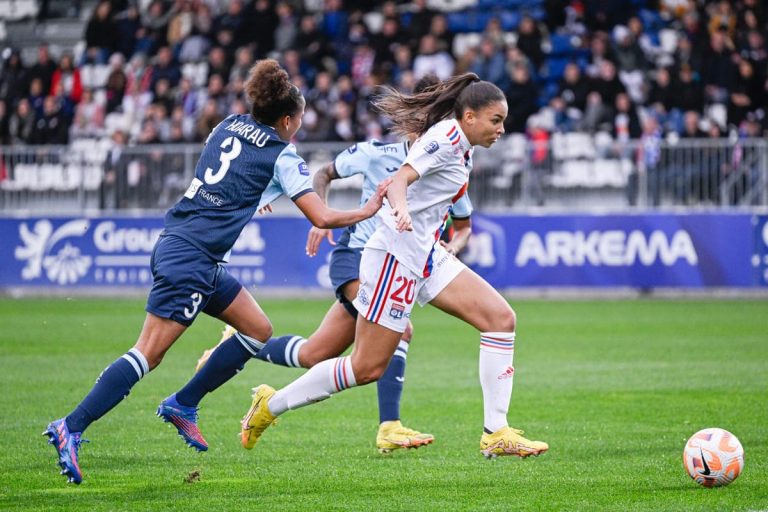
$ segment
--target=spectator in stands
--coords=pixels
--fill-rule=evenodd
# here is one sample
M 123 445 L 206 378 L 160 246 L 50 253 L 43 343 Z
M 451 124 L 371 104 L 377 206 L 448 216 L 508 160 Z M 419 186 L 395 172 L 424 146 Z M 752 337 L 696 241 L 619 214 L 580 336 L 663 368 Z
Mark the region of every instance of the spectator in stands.
M 709 102 L 726 104 L 728 100 L 728 92 L 733 85 L 733 76 L 735 71 L 732 59 L 733 53 L 730 43 L 724 30 L 718 30 L 710 35 L 710 46 L 703 59 L 701 71 L 702 81 L 706 98 Z
M 230 71 L 229 77 L 229 81 L 232 82 L 239 79 L 243 80 L 247 79 L 248 73 L 254 62 L 253 59 L 253 54 L 250 47 L 244 46 L 237 50 L 234 63 Z
M 203 105 L 202 111 L 198 117 L 196 124 L 196 131 L 195 140 L 201 142 L 205 140 L 208 135 L 224 118 L 219 112 L 216 100 L 208 98 Z
M 656 119 L 652 116 L 648 116 L 644 119 L 641 139 L 638 148 L 636 166 L 628 178 L 627 190 L 628 202 L 631 206 L 637 205 L 638 193 L 638 177 L 641 172 L 645 175 L 647 182 L 648 202 L 655 207 L 661 203 L 661 193 L 664 188 L 665 182 L 661 165 L 661 130 Z
M 352 106 L 343 101 L 339 101 L 335 103 L 334 114 L 334 124 L 332 140 L 339 141 L 353 142 L 358 140 L 359 138 L 355 128 L 355 123 L 353 119 L 353 110 Z
M 444 51 L 448 53 L 452 53 L 454 35 L 449 29 L 446 16 L 442 14 L 437 14 L 431 18 L 429 34 L 433 36 L 436 42 L 438 51 Z
M 510 76 L 506 70 L 505 55 L 503 51 L 503 47 L 497 47 L 493 40 L 486 38 L 481 40 L 479 50 L 474 61 L 470 66 L 469 71 L 474 72 L 482 79 L 493 83 L 503 90 L 507 90 L 511 84 Z
M 113 132 L 111 136 L 111 144 L 106 156 L 104 163 L 103 179 L 102 179 L 99 192 L 99 209 L 115 209 L 121 207 L 123 204 L 122 196 L 127 189 L 128 167 L 130 160 L 126 154 L 125 149 L 128 140 L 127 135 L 124 131 L 118 129 Z
M 366 40 L 355 47 L 351 62 L 351 76 L 354 84 L 358 87 L 362 87 L 367 79 L 371 76 L 374 70 L 375 58 L 375 54 L 372 48 L 368 44 Z
M 167 32 L 168 34 L 168 24 L 179 8 L 179 4 L 172 4 L 170 8 L 166 10 L 166 6 L 164 0 L 152 0 L 149 5 L 146 11 L 142 13 L 141 20 L 142 27 L 146 30 L 144 36 L 145 40 L 137 50 L 141 50 L 151 56 L 162 46 L 168 45 Z
M 255 44 L 255 58 L 260 59 L 265 57 L 274 49 L 275 41 L 275 30 L 279 23 L 279 19 L 272 5 L 270 0 L 256 0 L 253 4 L 253 13 L 247 25 L 252 39 Z
M 427 34 L 421 38 L 419 46 L 419 51 L 413 62 L 413 70 L 415 79 L 418 80 L 429 74 L 434 74 L 441 80 L 445 80 L 449 78 L 453 75 L 454 65 L 454 61 L 451 55 L 445 51 L 439 51 L 434 36 Z
M 411 48 L 407 45 L 403 44 L 396 47 L 394 55 L 394 65 L 391 71 L 391 82 L 398 85 L 401 81 L 403 73 L 408 72 L 412 74 L 413 68 L 413 62 Z
M 592 31 L 608 31 L 618 24 L 622 24 L 626 21 L 628 14 L 632 12 L 631 4 L 630 0 L 583 0 L 586 26 Z
M 36 121 L 31 141 L 32 144 L 49 145 L 54 145 L 67 144 L 69 140 L 69 133 L 68 135 L 69 124 L 62 113 L 60 105 L 55 96 L 46 96 L 44 103 L 44 116 Z
M 575 108 L 581 111 L 585 110 L 587 97 L 590 89 L 590 85 L 587 80 L 582 74 L 579 65 L 573 62 L 567 64 L 564 71 L 564 75 L 560 82 L 557 94 L 564 102 L 567 108 Z
M 669 68 L 659 68 L 656 73 L 646 103 L 650 110 L 649 114 L 655 117 L 663 129 L 674 131 L 679 131 L 681 120 L 681 110 L 675 108 L 676 98 L 680 93 L 675 87 L 671 79 Z
M 541 47 L 542 38 L 541 33 L 534 19 L 528 15 L 524 15 L 521 19 L 518 28 L 518 36 L 516 45 L 532 62 L 536 73 L 538 73 L 544 60 L 544 56 Z
M 178 7 L 168 23 L 167 37 L 168 45 L 175 50 L 174 53 L 180 48 L 183 40 L 192 34 L 195 15 L 194 11 L 194 7 L 191 0 L 176 0 Z
M 497 48 L 502 50 L 507 47 L 507 43 L 504 31 L 503 30 L 499 18 L 495 16 L 489 19 L 483 31 L 482 36 L 483 39 L 490 39 Z
M 602 32 L 593 34 L 590 45 L 590 60 L 587 69 L 587 73 L 590 77 L 594 78 L 599 76 L 604 62 L 609 61 L 614 62 L 614 57 L 609 42 L 607 34 Z
M 225 5 L 226 11 L 214 18 L 212 30 L 215 35 L 225 30 L 230 32 L 232 36 L 232 42 L 235 48 L 247 43 L 246 27 L 244 24 L 245 19 L 244 12 L 244 8 L 242 0 L 230 0 Z
M 600 63 L 599 75 L 592 81 L 590 92 L 595 92 L 599 94 L 604 105 L 614 105 L 616 98 L 619 94 L 626 93 L 626 89 L 622 83 L 618 78 L 616 74 L 616 69 L 614 63 L 608 60 L 605 60 Z
M 347 11 L 343 8 L 343 4 L 341 0 L 325 0 L 322 19 L 322 32 L 328 39 L 330 44 L 345 40 L 349 31 L 349 17 Z
M 615 141 L 623 144 L 627 144 L 632 140 L 640 138 L 642 131 L 638 114 L 636 107 L 627 93 L 619 93 L 615 99 L 615 105 L 613 113 L 612 134 Z M 654 130 L 657 128 L 654 124 Z
M 60 59 L 59 64 L 52 77 L 50 94 L 55 94 L 59 85 L 61 85 L 65 96 L 66 96 L 75 104 L 79 103 L 82 93 L 82 84 L 79 69 L 75 67 L 73 56 L 68 53 L 64 53 Z
M 613 51 L 616 61 L 619 77 L 633 101 L 639 102 L 643 102 L 643 87 L 645 80 L 645 75 L 648 65 L 644 54 L 633 34 L 627 27 L 620 25 L 615 27 L 613 31 L 615 44 L 614 43 Z
M 407 38 L 401 29 L 397 18 L 386 18 L 383 23 L 381 31 L 377 34 L 372 35 L 370 39 L 370 43 L 375 55 L 375 65 L 377 69 L 382 70 L 388 74 L 395 64 L 395 53 L 398 48 L 406 42 Z
M 153 103 L 162 105 L 166 113 L 167 112 L 171 112 L 176 104 L 176 99 L 173 93 L 173 90 L 168 80 L 164 78 L 156 82 L 153 92 Z
M 765 83 L 760 81 L 755 74 L 751 63 L 746 60 L 741 60 L 738 65 L 738 74 L 730 91 L 728 111 L 728 119 L 729 123 L 735 126 L 741 125 L 749 113 L 755 113 L 760 109 L 764 108 L 768 99 L 765 89 Z
M 692 68 L 688 65 L 685 65 L 679 69 L 678 79 L 674 86 L 676 93 L 673 99 L 673 105 L 682 112 L 691 111 L 702 111 L 704 107 L 704 94 L 702 85 L 695 80 Z
M 324 32 L 319 30 L 317 21 L 314 15 L 303 15 L 300 20 L 299 29 L 294 40 L 293 48 L 298 51 L 302 62 L 302 67 L 311 69 L 310 75 L 312 76 L 319 71 L 324 70 L 333 71 L 334 65 L 326 61 L 332 56 L 332 49 L 330 41 Z
M 709 22 L 707 28 L 711 36 L 717 33 L 721 33 L 732 39 L 735 34 L 737 19 L 735 14 L 732 9 L 731 2 L 726 0 L 714 2 L 710 2 L 706 9 L 709 11 Z
M 176 96 L 175 103 L 182 107 L 184 115 L 191 119 L 195 119 L 202 106 L 204 98 L 199 89 L 195 88 L 189 78 L 183 77 L 176 92 Z
M 201 101 L 203 105 L 205 105 L 212 101 L 215 106 L 217 113 L 224 117 L 224 114 L 228 113 L 229 107 L 229 101 L 223 77 L 217 74 L 215 74 L 210 77 L 207 88 L 204 92 L 201 92 Z
M 10 114 L 9 114 L 6 102 L 4 100 L 0 100 L 0 146 L 5 145 L 11 143 L 9 127 Z
M 142 38 L 146 32 L 141 25 L 141 19 L 139 10 L 136 5 L 130 4 L 126 9 L 118 13 L 114 16 L 115 30 L 115 51 L 121 54 L 126 58 L 130 59 L 136 49 L 138 39 Z M 142 46 L 141 51 L 147 51 L 146 47 Z
M 761 83 L 765 83 L 768 70 L 768 49 L 765 44 L 765 39 L 762 33 L 758 30 L 752 30 L 748 32 L 746 40 L 740 48 L 740 54 L 741 58 L 749 61 L 757 78 Z
M 422 37 L 429 32 L 433 18 L 437 13 L 428 7 L 426 0 L 416 0 L 412 2 L 411 10 L 403 15 L 409 20 L 403 24 L 407 27 L 408 33 L 410 37 L 411 47 L 414 51 L 418 48 Z M 391 8 L 396 12 L 396 8 L 394 2 L 387 2 L 384 4 L 390 4 Z
M 127 87 L 127 77 L 123 69 L 125 60 L 122 54 L 118 53 L 114 53 L 110 58 L 110 69 L 105 86 L 106 104 L 106 113 L 108 114 L 117 110 L 122 105 L 122 101 Z
M 111 2 L 108 0 L 103 0 L 97 4 L 90 19 L 87 24 L 85 34 L 85 40 L 86 48 L 84 56 L 84 62 L 99 64 L 106 64 L 111 54 L 115 49 L 117 45 L 117 26 L 113 18 Z
M 166 80 L 172 89 L 177 86 L 181 77 L 181 72 L 178 66 L 174 61 L 173 55 L 170 47 L 164 46 L 159 48 L 152 69 L 151 83 L 150 88 L 154 89 L 159 80 Z
M 3 52 L 3 58 L 5 61 L 0 74 L 0 98 L 6 101 L 9 105 L 15 103 L 17 99 L 25 95 L 28 90 L 28 78 L 27 71 L 23 64 L 19 51 L 15 49 L 6 49 Z
M 294 13 L 294 9 L 290 3 L 286 1 L 279 1 L 276 6 L 276 11 L 278 19 L 277 27 L 274 32 L 274 48 L 279 52 L 283 52 L 291 48 L 295 48 L 295 39 L 297 35 L 297 27 L 296 18 Z
M 130 60 L 127 67 L 126 79 L 126 91 L 138 92 L 142 94 L 151 91 L 152 77 L 153 70 L 151 66 L 147 65 L 147 58 L 145 54 L 141 53 L 135 53 Z
M 525 133 L 528 118 L 538 110 L 538 90 L 531 77 L 528 67 L 524 65 L 520 65 L 513 68 L 511 78 L 511 83 L 508 89 L 504 92 L 507 100 L 509 111 L 504 123 L 504 128 L 507 133 Z
M 70 139 L 87 138 L 95 138 L 101 136 L 104 129 L 105 113 L 105 109 L 104 105 L 94 99 L 93 91 L 88 88 L 84 88 L 81 100 L 76 107 L 73 122 L 70 128 Z
M 30 81 L 39 78 L 42 82 L 42 91 L 49 91 L 51 88 L 51 83 L 53 75 L 56 69 L 56 64 L 50 57 L 49 45 L 44 42 L 38 46 L 37 55 L 37 61 L 29 70 L 29 77 Z
M 213 47 L 208 54 L 208 69 L 206 83 L 209 83 L 212 76 L 217 74 L 221 77 L 228 77 L 230 74 L 231 67 L 227 59 L 225 51 L 220 47 Z
M 194 140 L 195 132 L 195 122 L 193 117 L 185 115 L 183 106 L 179 105 L 175 105 L 172 110 L 170 116 L 170 121 L 171 131 L 174 131 L 177 127 L 181 134 L 181 140 L 177 140 L 180 142 L 190 142 Z
M 35 128 L 36 118 L 35 114 L 26 98 L 23 98 L 19 100 L 15 110 L 9 120 L 9 137 L 12 145 L 22 145 L 32 143 L 32 140 Z
M 48 92 L 43 90 L 43 81 L 39 78 L 33 78 L 30 83 L 28 99 L 31 107 L 38 119 L 43 116 L 44 104 L 44 100 Z

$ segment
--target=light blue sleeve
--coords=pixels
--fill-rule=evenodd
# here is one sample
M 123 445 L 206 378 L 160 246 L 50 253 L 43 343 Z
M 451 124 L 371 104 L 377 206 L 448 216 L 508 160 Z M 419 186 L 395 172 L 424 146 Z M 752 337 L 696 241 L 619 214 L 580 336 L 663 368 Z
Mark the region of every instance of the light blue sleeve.
M 342 152 L 336 158 L 334 163 L 336 171 L 340 178 L 346 178 L 358 174 L 365 173 L 370 165 L 372 148 L 369 142 L 355 144 Z
M 278 157 L 275 163 L 275 170 L 273 179 L 279 184 L 283 194 L 294 200 L 305 193 L 312 190 L 312 186 L 309 169 L 306 163 L 297 153 L 294 145 L 288 144 Z
M 464 193 L 455 204 L 452 205 L 451 209 L 451 213 L 452 217 L 462 219 L 469 218 L 473 211 L 473 207 L 470 199 L 468 194 Z

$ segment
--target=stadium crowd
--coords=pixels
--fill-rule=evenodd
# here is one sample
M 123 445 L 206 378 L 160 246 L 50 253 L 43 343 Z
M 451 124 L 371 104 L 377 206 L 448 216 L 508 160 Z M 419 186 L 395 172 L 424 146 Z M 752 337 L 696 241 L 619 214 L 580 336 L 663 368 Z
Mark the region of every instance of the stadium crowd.
M 768 130 L 768 50 L 765 44 L 767 1 L 641 0 L 483 0 L 398 2 L 323 0 L 288 1 L 254 0 L 104 0 L 96 5 L 84 30 L 82 48 L 54 57 L 46 44 L 39 46 L 37 62 L 25 64 L 16 48 L 4 50 L 0 75 L 0 144 L 64 144 L 78 138 L 110 137 L 136 144 L 202 141 L 227 114 L 248 111 L 242 87 L 253 61 L 266 57 L 278 58 L 307 98 L 306 116 L 297 141 L 356 141 L 371 138 L 388 139 L 386 122 L 370 108 L 370 99 L 378 84 L 390 84 L 406 92 L 427 72 L 443 78 L 469 70 L 501 87 L 510 102 L 506 131 L 526 134 L 535 141 L 557 132 L 606 132 L 616 140 L 674 136 L 685 138 L 720 137 L 730 134 L 759 136 Z

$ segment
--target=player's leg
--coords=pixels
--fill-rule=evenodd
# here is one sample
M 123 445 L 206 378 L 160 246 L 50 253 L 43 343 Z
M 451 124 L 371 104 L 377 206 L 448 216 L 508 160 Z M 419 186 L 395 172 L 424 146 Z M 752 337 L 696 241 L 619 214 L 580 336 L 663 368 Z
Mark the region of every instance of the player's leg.
M 79 484 L 82 480 L 82 473 L 79 466 L 78 453 L 82 438 L 82 434 L 89 425 L 106 414 L 125 398 L 136 383 L 160 363 L 166 351 L 187 327 L 169 319 L 162 318 L 148 313 L 138 341 L 133 348 L 105 368 L 88 394 L 73 411 L 65 417 L 51 422 L 43 433 L 57 449 L 58 463 L 69 482 Z
M 434 441 L 434 435 L 420 432 L 403 425 L 400 420 L 400 405 L 405 379 L 406 359 L 413 331 L 413 325 L 409 322 L 384 374 L 377 381 L 377 390 L 380 422 L 377 434 L 376 445 L 379 452 L 385 454 L 400 448 L 416 448 L 430 444 Z
M 481 440 L 481 449 L 486 456 L 507 455 L 517 455 L 522 457 L 541 454 L 548 449 L 548 444 L 538 441 L 531 441 L 523 437 L 521 431 L 509 428 L 507 417 L 511 396 L 514 370 L 513 363 L 516 320 L 515 313 L 504 298 L 483 279 L 470 269 L 465 268 L 430 301 L 432 305 L 472 325 L 480 331 L 480 353 L 479 372 L 484 401 L 484 433 Z
M 384 372 L 397 346 L 410 314 L 411 305 L 394 304 L 390 294 L 393 290 L 393 283 L 416 278 L 407 269 L 401 268 L 395 258 L 383 251 L 365 250 L 360 267 L 360 291 L 355 301 L 355 308 L 366 313 L 358 316 L 355 337 L 355 347 L 351 355 L 327 360 L 315 365 L 301 377 L 277 392 L 265 385 L 255 388 L 252 405 L 242 422 L 241 440 L 244 447 L 249 449 L 254 446 L 265 429 L 282 413 L 326 399 L 333 394 L 353 386 L 366 384 L 377 380 Z

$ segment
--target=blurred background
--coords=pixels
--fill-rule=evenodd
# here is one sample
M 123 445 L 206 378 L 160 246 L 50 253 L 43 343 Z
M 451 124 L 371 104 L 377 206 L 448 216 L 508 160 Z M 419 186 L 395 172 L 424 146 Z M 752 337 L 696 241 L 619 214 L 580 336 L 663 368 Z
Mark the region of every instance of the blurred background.
M 369 107 L 378 85 L 388 84 L 406 92 L 427 72 L 443 78 L 469 71 L 500 86 L 510 103 L 505 137 L 490 149 L 477 149 L 469 191 L 476 210 L 475 237 L 462 258 L 500 287 L 720 288 L 761 289 L 768 285 L 768 117 L 768 2 L 761 0 L 420 0 L 415 2 L 318 0 L 140 0 L 88 1 L 0 0 L 0 225 L 4 241 L 0 287 L 87 284 L 113 284 L 147 285 L 139 276 L 166 209 L 176 202 L 191 181 L 201 145 L 210 130 L 227 115 L 249 111 L 242 86 L 253 61 L 269 56 L 280 61 L 308 101 L 303 126 L 293 142 L 314 171 L 354 142 L 372 139 L 394 141 L 386 122 Z M 292 250 L 268 238 L 304 225 L 288 200 L 277 204 L 275 218 L 254 220 L 239 245 L 252 284 L 270 284 L 269 256 Z M 359 200 L 360 179 L 335 183 L 330 202 L 338 208 L 353 208 Z M 323 286 L 322 269 L 298 260 L 299 287 Z M 52 278 L 45 262 L 65 262 L 62 269 Z

